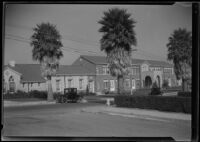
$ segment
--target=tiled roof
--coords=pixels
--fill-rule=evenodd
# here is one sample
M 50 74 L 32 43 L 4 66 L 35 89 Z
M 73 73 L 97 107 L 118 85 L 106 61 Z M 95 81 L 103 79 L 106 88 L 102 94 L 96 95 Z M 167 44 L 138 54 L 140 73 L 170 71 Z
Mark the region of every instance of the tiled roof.
M 173 67 L 173 64 L 167 63 L 169 62 L 161 61 L 154 60 L 138 59 L 132 59 L 132 64 L 136 64 L 139 65 L 145 62 L 149 63 L 151 67 L 152 66 L 160 66 L 169 67 Z M 92 56 L 82 55 L 81 57 L 95 64 L 107 64 L 107 61 L 105 56 Z
M 5 66 L 10 68 L 17 72 L 22 74 L 21 79 L 22 82 L 45 82 L 45 80 L 41 75 L 40 65 L 38 64 L 15 64 L 15 66 L 13 67 L 9 65 Z
M 15 67 L 9 66 L 11 65 L 7 65 L 4 67 L 8 67 L 17 72 L 21 74 L 22 74 L 21 79 L 22 82 L 45 82 L 45 80 L 41 75 L 41 73 L 40 64 L 15 64 Z M 81 66 L 62 65 L 60 65 L 58 70 L 57 73 L 59 75 L 94 75 L 94 72 Z
M 86 68 L 82 66 L 68 65 L 60 65 L 58 70 L 57 73 L 59 75 L 64 75 L 62 74 L 67 75 L 95 75 L 95 72 L 91 71 L 91 70 Z

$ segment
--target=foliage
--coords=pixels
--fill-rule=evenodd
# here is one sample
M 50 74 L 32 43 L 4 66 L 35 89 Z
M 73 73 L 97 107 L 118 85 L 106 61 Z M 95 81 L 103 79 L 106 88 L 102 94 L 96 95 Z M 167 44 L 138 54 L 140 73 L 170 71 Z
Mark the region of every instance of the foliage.
M 182 83 L 183 89 L 184 91 L 186 89 L 184 85 L 188 80 L 191 80 L 191 75 L 192 57 L 192 37 L 191 32 L 189 32 L 185 29 L 183 29 L 179 28 L 179 29 L 174 31 L 173 33 L 169 38 L 169 43 L 167 44 L 168 52 L 168 60 L 173 61 L 174 65 L 174 71 L 178 80 L 181 79 L 182 79 Z
M 161 91 L 156 82 L 154 82 L 152 86 L 150 95 L 161 95 Z
M 188 92 L 179 91 L 177 95 L 181 97 L 192 97 L 192 96 L 191 92 L 187 91 Z
M 26 92 L 18 90 L 17 92 L 13 93 L 8 93 L 4 94 L 4 99 L 9 99 L 24 98 L 35 98 L 46 99 L 47 97 L 47 92 L 45 91 L 39 91 L 35 90 L 28 92 Z
M 151 89 L 147 88 L 142 88 L 144 89 L 136 89 L 133 93 L 134 96 L 138 95 L 139 96 L 146 96 L 150 94 L 151 93 Z
M 163 111 L 177 112 L 190 113 L 191 113 L 191 98 L 186 97 L 170 96 L 143 96 L 125 95 L 118 95 L 114 97 L 114 101 L 117 107 L 121 107 L 136 108 L 147 109 L 151 109 Z
M 162 86 L 164 88 L 168 88 L 169 87 L 169 83 L 168 80 L 164 80 Z
M 42 91 L 34 90 L 29 92 L 30 97 L 34 98 L 38 98 L 47 99 L 47 92 L 46 91 Z
M 104 51 L 107 55 L 107 60 L 109 64 L 109 66 L 110 72 L 112 76 L 117 76 L 118 82 L 118 93 L 122 93 L 120 92 L 123 91 L 123 80 L 124 76 L 128 74 L 128 68 L 131 64 L 131 53 L 132 49 L 131 47 L 132 45 L 136 45 L 136 41 L 135 32 L 133 29 L 135 27 L 135 23 L 137 23 L 132 19 L 130 18 L 131 14 L 127 13 L 128 12 L 124 9 L 113 8 L 106 11 L 104 12 L 104 16 L 98 23 L 102 25 L 102 26 L 99 30 L 99 32 L 103 33 L 102 37 L 100 41 L 101 46 L 101 50 Z
M 41 70 L 43 78 L 44 76 L 48 81 L 48 100 L 53 100 L 53 95 L 51 83 L 51 76 L 56 74 L 56 72 L 59 66 L 59 60 L 63 55 L 61 48 L 63 46 L 61 42 L 61 36 L 56 28 L 56 26 L 52 24 L 48 23 L 40 23 L 42 24 L 37 24 L 35 28 L 33 28 L 34 33 L 33 34 L 31 37 L 31 42 L 30 44 L 33 48 L 32 52 L 32 56 L 33 60 L 39 61 L 41 65 Z

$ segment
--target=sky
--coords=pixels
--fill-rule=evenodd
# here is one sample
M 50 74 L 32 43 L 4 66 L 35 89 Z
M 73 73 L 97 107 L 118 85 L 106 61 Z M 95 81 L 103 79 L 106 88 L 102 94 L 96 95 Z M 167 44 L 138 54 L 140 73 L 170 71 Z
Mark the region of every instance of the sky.
M 167 61 L 167 49 L 166 44 L 168 43 L 168 39 L 175 29 L 181 28 L 185 28 L 189 31 L 192 31 L 192 9 L 191 5 L 173 4 L 175 5 L 116 5 L 94 4 L 6 4 L 5 11 L 5 28 L 4 53 L 4 64 L 8 64 L 8 62 L 13 60 L 17 63 L 29 64 L 38 62 L 32 60 L 32 47 L 30 45 L 30 38 L 33 33 L 32 29 L 42 22 L 48 22 L 55 25 L 62 37 L 63 51 L 64 55 L 59 64 L 68 65 L 72 64 L 80 55 L 107 56 L 104 52 L 100 50 L 100 41 L 102 34 L 98 32 L 98 31 L 101 26 L 98 22 L 103 16 L 103 12 L 115 7 L 127 9 L 127 11 L 136 22 L 134 30 L 136 31 L 137 46 L 133 48 L 138 49 L 132 53 L 132 58 L 158 60 Z

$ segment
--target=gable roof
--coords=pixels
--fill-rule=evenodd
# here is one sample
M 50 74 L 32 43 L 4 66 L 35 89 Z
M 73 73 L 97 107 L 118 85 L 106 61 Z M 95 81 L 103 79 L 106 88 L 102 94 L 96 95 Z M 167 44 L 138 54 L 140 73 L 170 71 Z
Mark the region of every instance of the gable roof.
M 17 72 L 21 74 L 22 75 L 21 77 L 21 81 L 24 82 L 45 82 L 45 80 L 41 75 L 40 65 L 38 64 L 15 64 L 15 66 L 13 67 L 9 65 L 6 65 L 6 67 L 8 67 Z
M 7 67 L 21 74 L 21 81 L 24 82 L 45 82 L 45 80 L 42 76 L 41 73 L 40 64 L 15 64 L 15 66 L 13 67 L 9 65 L 4 66 L 5 68 Z M 84 66 L 80 66 L 64 65 L 60 65 L 58 71 L 57 70 L 57 75 L 94 75 L 95 73 L 88 69 L 83 67 Z
M 57 75 L 95 75 L 95 72 L 91 71 L 91 70 L 86 68 L 82 66 L 68 65 L 60 65 L 58 71 L 57 70 Z
M 171 64 L 165 61 L 150 60 L 142 59 L 132 59 L 132 64 L 140 65 L 144 63 L 145 62 L 149 63 L 151 67 L 152 66 L 158 66 L 169 67 L 173 67 L 173 64 Z M 106 56 L 94 56 L 83 55 L 79 56 L 95 64 L 107 64 Z

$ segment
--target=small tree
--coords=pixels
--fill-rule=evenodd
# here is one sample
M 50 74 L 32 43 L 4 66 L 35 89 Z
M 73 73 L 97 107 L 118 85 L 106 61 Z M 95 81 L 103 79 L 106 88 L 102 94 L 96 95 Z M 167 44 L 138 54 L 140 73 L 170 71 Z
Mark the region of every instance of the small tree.
M 160 95 L 161 93 L 161 91 L 156 82 L 154 82 L 152 86 L 150 95 Z
M 164 80 L 162 86 L 162 87 L 166 89 L 167 88 L 169 87 L 169 83 L 168 80 Z

